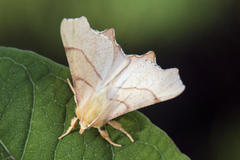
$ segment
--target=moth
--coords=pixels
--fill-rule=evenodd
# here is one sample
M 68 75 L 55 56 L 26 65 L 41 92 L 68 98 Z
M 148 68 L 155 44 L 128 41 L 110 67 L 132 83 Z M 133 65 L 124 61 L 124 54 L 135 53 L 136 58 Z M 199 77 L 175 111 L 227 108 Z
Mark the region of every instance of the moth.
M 67 81 L 74 94 L 74 98 L 77 106 L 75 110 L 76 116 L 71 121 L 71 125 L 66 132 L 66 133 L 59 137 L 60 139 L 69 134 L 79 120 L 80 130 L 80 134 L 92 127 L 97 128 L 103 138 L 104 138 L 110 143 L 115 146 L 121 146 L 120 144 L 116 144 L 111 140 L 107 131 L 100 128 L 104 125 L 108 124 L 126 134 L 133 143 L 134 141 L 130 134 L 122 128 L 122 125 L 112 119 L 134 110 L 160 102 L 171 99 L 182 93 L 185 87 L 180 78 L 177 68 L 167 69 L 163 69 L 156 64 L 155 54 L 152 50 L 142 56 L 138 55 L 125 55 L 121 48 L 116 42 L 114 29 L 107 29 L 101 32 L 92 29 L 87 21 L 86 16 L 74 19 L 63 19 L 61 25 L 61 35 L 72 77 L 73 86 L 68 78 Z

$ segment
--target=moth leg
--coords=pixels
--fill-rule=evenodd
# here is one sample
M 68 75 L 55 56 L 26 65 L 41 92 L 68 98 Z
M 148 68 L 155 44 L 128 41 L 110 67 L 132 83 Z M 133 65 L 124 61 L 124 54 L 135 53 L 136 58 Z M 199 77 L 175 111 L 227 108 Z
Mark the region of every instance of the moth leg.
M 107 131 L 99 129 L 101 128 L 99 126 L 98 130 L 103 138 L 105 139 L 111 144 L 115 146 L 121 147 L 121 145 L 119 144 L 117 144 L 111 141 L 111 138 L 110 140 L 109 135 Z
M 108 121 L 107 123 L 113 127 L 119 130 L 128 136 L 131 141 L 134 142 L 134 141 L 130 134 L 122 128 L 120 123 L 117 122 L 112 120 L 113 121 Z
M 77 104 L 76 96 L 75 91 L 75 90 L 71 83 L 69 79 L 67 77 L 67 81 L 71 89 L 74 94 L 74 99 Z
M 74 117 L 71 121 L 71 125 L 68 129 L 65 134 L 61 135 L 58 139 L 60 139 L 64 137 L 65 136 L 70 133 L 70 132 L 75 126 L 77 122 L 78 118 Z
M 71 83 L 69 79 L 67 77 L 67 81 L 71 89 L 75 96 L 75 90 Z

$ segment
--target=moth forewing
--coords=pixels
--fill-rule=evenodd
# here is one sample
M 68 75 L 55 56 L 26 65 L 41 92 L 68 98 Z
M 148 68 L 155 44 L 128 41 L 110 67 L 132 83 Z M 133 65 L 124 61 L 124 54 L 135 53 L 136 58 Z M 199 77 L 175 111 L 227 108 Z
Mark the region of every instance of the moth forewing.
M 175 97 L 182 93 L 185 87 L 182 83 L 176 68 L 164 70 L 156 64 L 155 55 L 153 51 L 151 51 L 141 56 L 135 55 L 128 56 L 124 54 L 120 46 L 115 41 L 114 29 L 108 29 L 102 32 L 92 30 L 85 16 L 77 19 L 63 19 L 61 26 L 61 36 L 66 53 L 73 81 L 73 87 L 69 80 L 67 80 L 74 94 L 75 101 L 77 105 L 75 112 L 77 116 L 72 119 L 71 124 L 66 133 L 59 137 L 59 139 L 69 134 L 76 124 L 79 119 L 81 128 L 80 131 L 81 135 L 85 129 L 92 127 L 97 128 L 103 138 L 113 145 L 118 146 L 122 146 L 111 141 L 107 132 L 108 131 L 100 130 L 103 125 L 108 124 L 126 134 L 132 142 L 134 141 L 130 134 L 122 128 L 121 124 L 112 120 L 114 118 L 129 112 L 149 105 L 167 100 Z

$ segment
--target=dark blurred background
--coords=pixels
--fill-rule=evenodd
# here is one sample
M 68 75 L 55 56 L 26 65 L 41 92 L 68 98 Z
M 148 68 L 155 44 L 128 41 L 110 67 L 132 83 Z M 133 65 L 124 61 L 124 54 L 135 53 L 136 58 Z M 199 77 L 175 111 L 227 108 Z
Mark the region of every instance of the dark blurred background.
M 180 75 L 186 88 L 183 94 L 172 100 L 154 105 L 140 110 L 155 124 L 162 129 L 173 139 L 180 150 L 194 160 L 224 160 L 228 159 L 235 160 L 240 160 L 240 67 L 240 5 L 239 0 L 203 0 L 199 1 L 185 0 L 173 0 L 169 1 L 159 0 L 147 0 L 115 1 L 109 0 L 95 1 L 71 0 L 67 1 L 59 0 L 54 0 L 50 1 L 46 0 L 36 1 L 23 0 L 14 3 L 11 1 L 0 1 L 0 45 L 19 48 L 33 51 L 64 65 L 68 65 L 66 59 L 59 32 L 62 18 L 75 18 L 85 15 L 88 19 L 90 24 L 93 28 L 101 31 L 107 28 L 115 28 L 117 41 L 122 47 L 125 53 L 143 54 L 151 50 L 155 51 L 157 58 L 157 63 L 163 68 L 177 67 L 180 71 Z

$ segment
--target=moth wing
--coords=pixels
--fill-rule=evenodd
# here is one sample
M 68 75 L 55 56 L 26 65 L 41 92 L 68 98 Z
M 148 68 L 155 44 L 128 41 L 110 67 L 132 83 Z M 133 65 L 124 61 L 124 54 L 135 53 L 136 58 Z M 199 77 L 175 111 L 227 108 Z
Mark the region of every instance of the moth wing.
M 93 92 L 97 92 L 107 87 L 107 97 L 111 102 L 104 109 L 98 117 L 95 122 L 104 120 L 105 121 L 109 120 L 126 113 L 149 105 L 173 98 L 180 94 L 185 88 L 181 81 L 176 68 L 164 70 L 155 64 L 155 56 L 154 52 L 150 52 L 140 57 L 135 56 L 127 56 L 122 52 L 121 47 L 115 43 L 114 29 L 110 29 L 100 32 L 92 30 L 85 16 L 78 19 L 63 19 L 61 26 L 61 34 L 69 65 L 72 76 L 75 92 L 75 98 L 77 105 L 80 109 L 78 111 L 82 112 L 85 104 Z
M 171 99 L 177 96 L 182 93 L 185 88 L 180 79 L 179 73 L 177 68 L 163 70 L 155 62 L 155 55 L 152 51 L 140 57 L 134 55 L 128 58 L 131 59 L 131 63 L 120 73 L 115 78 L 112 82 L 111 86 L 108 91 L 108 99 L 113 102 L 106 108 L 104 113 L 102 116 L 104 117 L 104 121 L 107 121 L 126 113 L 147 106 L 160 102 Z
M 78 19 L 63 19 L 61 26 L 61 35 L 63 43 L 66 53 L 73 81 L 75 92 L 75 99 L 78 107 L 83 107 L 87 100 L 92 94 L 95 91 L 100 88 L 109 71 L 114 59 L 114 50 L 112 42 L 108 37 L 104 35 L 100 32 L 92 30 L 86 18 L 82 17 Z

